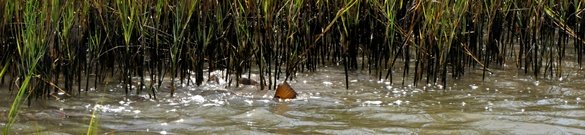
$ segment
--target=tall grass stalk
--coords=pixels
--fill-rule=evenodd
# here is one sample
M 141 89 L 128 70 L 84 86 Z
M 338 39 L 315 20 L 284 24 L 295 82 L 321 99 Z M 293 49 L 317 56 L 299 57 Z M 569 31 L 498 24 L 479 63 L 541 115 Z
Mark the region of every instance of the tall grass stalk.
M 170 66 L 171 78 L 171 98 L 176 90 L 175 81 L 176 76 L 177 78 L 179 67 L 180 61 L 181 63 L 182 50 L 186 43 L 185 36 L 187 32 L 188 25 L 191 20 L 191 18 L 195 12 L 196 6 L 200 1 L 196 1 L 182 1 L 181 3 L 177 3 L 176 8 L 173 12 L 175 20 L 174 19 L 175 24 L 173 25 L 172 32 L 172 44 L 170 47 L 171 53 L 170 51 L 171 64 L 170 62 L 171 68 Z
M 33 76 L 38 76 L 38 69 L 37 65 L 41 60 L 44 57 L 46 49 L 44 36 L 45 38 L 47 31 L 44 26 L 45 22 L 45 13 L 37 9 L 41 9 L 41 4 L 39 1 L 27 1 L 24 11 L 24 27 L 22 31 L 19 31 L 20 35 L 18 36 L 23 40 L 17 40 L 17 48 L 20 59 L 20 63 L 21 78 L 25 78 L 21 82 L 16 96 L 11 106 L 8 116 L 8 121 L 3 131 L 3 134 L 8 134 L 11 126 L 16 120 L 20 106 L 25 98 L 29 97 L 30 94 L 34 92 L 29 84 L 33 81 Z M 46 5 L 48 3 L 41 3 Z
M 98 106 L 100 104 L 96 104 L 93 108 L 90 117 L 91 117 L 89 123 L 88 128 L 86 134 L 87 135 L 97 135 L 99 130 L 99 126 L 100 114 Z

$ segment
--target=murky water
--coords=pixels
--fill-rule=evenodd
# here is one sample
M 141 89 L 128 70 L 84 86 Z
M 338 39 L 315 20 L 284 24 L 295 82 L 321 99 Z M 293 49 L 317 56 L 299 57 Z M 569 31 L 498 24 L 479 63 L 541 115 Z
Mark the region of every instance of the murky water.
M 211 133 L 226 134 L 309 134 L 313 133 L 336 134 L 513 134 L 585 134 L 585 107 L 581 98 L 585 98 L 585 79 L 578 69 L 567 72 L 564 78 L 536 80 L 532 77 L 516 73 L 515 69 L 495 70 L 483 81 L 479 70 L 468 73 L 460 80 L 452 80 L 444 90 L 438 85 L 429 85 L 417 87 L 399 85 L 403 81 L 396 79 L 392 82 L 375 79 L 359 71 L 351 74 L 350 90 L 345 89 L 343 72 L 337 68 L 323 68 L 315 73 L 299 73 L 297 79 L 289 83 L 299 92 L 299 98 L 291 101 L 277 102 L 272 100 L 273 91 L 259 91 L 253 86 L 225 89 L 223 81 L 218 84 L 205 84 L 201 86 L 180 86 L 175 97 L 171 98 L 164 86 L 158 93 L 159 100 L 151 100 L 144 94 L 125 98 L 123 89 L 115 85 L 100 87 L 80 96 L 59 100 L 47 100 L 29 107 L 23 107 L 18 121 L 13 127 L 13 134 L 86 134 L 92 110 L 97 110 L 99 117 L 99 133 L 106 134 L 207 134 Z M 10 100 L 2 97 L 0 109 L 0 127 L 5 125 Z M 0 96 L 9 98 L 9 93 L 4 88 L 0 90 Z

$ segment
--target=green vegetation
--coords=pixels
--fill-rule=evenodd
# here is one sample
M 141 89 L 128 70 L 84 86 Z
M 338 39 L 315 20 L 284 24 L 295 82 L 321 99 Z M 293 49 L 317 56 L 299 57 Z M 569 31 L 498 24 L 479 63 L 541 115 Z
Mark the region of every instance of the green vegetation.
M 94 106 L 92 110 L 92 112 L 90 116 L 91 117 L 89 123 L 89 125 L 87 129 L 86 135 L 97 135 L 99 130 L 99 126 L 100 114 L 98 106 L 100 104 L 96 104 L 96 106 Z
M 34 99 L 50 97 L 54 93 L 78 94 L 89 89 L 89 79 L 97 86 L 109 77 L 125 85 L 126 94 L 133 91 L 139 94 L 144 88 L 152 98 L 156 98 L 164 77 L 171 77 L 171 97 L 175 91 L 175 81 L 192 85 L 200 85 L 209 71 L 224 70 L 236 76 L 222 76 L 228 80 L 238 80 L 241 75 L 251 73 L 251 69 L 259 69 L 261 89 L 275 89 L 277 79 L 292 79 L 296 72 L 315 71 L 319 66 L 334 65 L 344 65 L 347 82 L 349 72 L 362 69 L 379 78 L 394 79 L 392 70 L 401 68 L 403 80 L 414 80 L 413 84 L 426 83 L 446 83 L 448 78 L 458 78 L 471 68 L 479 68 L 485 73 L 506 63 L 514 63 L 520 72 L 540 77 L 559 77 L 563 72 L 563 61 L 569 53 L 575 54 L 577 61 L 581 66 L 584 52 L 585 20 L 581 19 L 584 4 L 579 0 L 557 1 L 533 0 L 529 1 L 495 0 L 471 1 L 461 0 L 437 1 L 348 0 L 332 1 L 328 0 L 242 1 L 236 0 L 216 1 L 132 1 L 128 0 L 112 1 L 89 0 L 85 1 L 63 0 L 35 1 L 0 0 L 1 11 L 0 32 L 0 76 L 2 84 L 18 90 L 9 115 L 9 123 L 14 122 L 20 104 L 27 98 L 29 103 Z M 140 81 L 132 81 L 133 77 L 139 77 Z M 185 78 L 195 78 L 193 83 Z M 82 80 L 88 80 L 83 88 Z M 5 135 L 10 124 L 6 124 Z

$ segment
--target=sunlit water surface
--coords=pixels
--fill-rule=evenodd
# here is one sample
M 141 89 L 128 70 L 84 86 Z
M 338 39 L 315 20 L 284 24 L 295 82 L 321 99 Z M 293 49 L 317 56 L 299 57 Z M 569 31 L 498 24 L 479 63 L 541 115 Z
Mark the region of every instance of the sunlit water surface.
M 395 77 L 392 82 L 367 75 L 364 71 L 357 71 L 350 74 L 350 89 L 345 89 L 344 71 L 337 68 L 323 68 L 314 73 L 298 73 L 296 79 L 288 83 L 300 93 L 298 99 L 278 102 L 271 99 L 275 91 L 260 91 L 254 86 L 225 88 L 225 81 L 218 84 L 205 84 L 201 86 L 179 85 L 174 97 L 169 97 L 168 86 L 163 86 L 157 94 L 158 100 L 149 99 L 146 92 L 136 95 L 124 96 L 124 90 L 118 85 L 100 86 L 80 95 L 60 100 L 41 100 L 28 107 L 24 105 L 11 132 L 15 134 L 85 134 L 93 111 L 97 111 L 99 130 L 99 134 L 207 134 L 211 133 L 226 134 L 309 134 L 313 133 L 336 134 L 519 134 L 585 134 L 585 111 L 583 103 L 585 79 L 578 69 L 568 73 L 563 78 L 545 79 L 537 80 L 530 76 L 518 74 L 516 70 L 495 70 L 482 81 L 482 71 L 472 71 L 459 80 L 450 80 L 447 87 L 429 84 L 421 86 L 403 85 L 400 77 Z M 0 127 L 6 124 L 11 98 L 2 98 L 0 109 Z M 0 92 L 1 97 L 12 97 L 5 87 Z

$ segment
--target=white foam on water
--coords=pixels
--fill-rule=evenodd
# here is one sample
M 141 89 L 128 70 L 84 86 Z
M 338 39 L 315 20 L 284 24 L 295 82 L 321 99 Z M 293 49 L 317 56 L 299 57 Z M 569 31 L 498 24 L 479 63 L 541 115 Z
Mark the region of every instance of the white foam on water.
M 398 105 L 398 106 L 402 104 L 404 102 L 401 100 L 397 100 L 393 102 L 394 105 Z
M 192 101 L 200 104 L 204 102 L 205 102 L 205 98 L 203 96 L 199 95 L 194 95 L 196 96 L 192 96 L 191 99 Z
M 474 90 L 478 88 L 478 86 L 474 84 L 470 85 L 468 86 L 470 86 L 472 90 Z
M 371 101 L 367 100 L 369 101 L 365 101 L 361 104 L 368 106 L 369 105 L 381 105 L 382 103 L 382 101 Z

